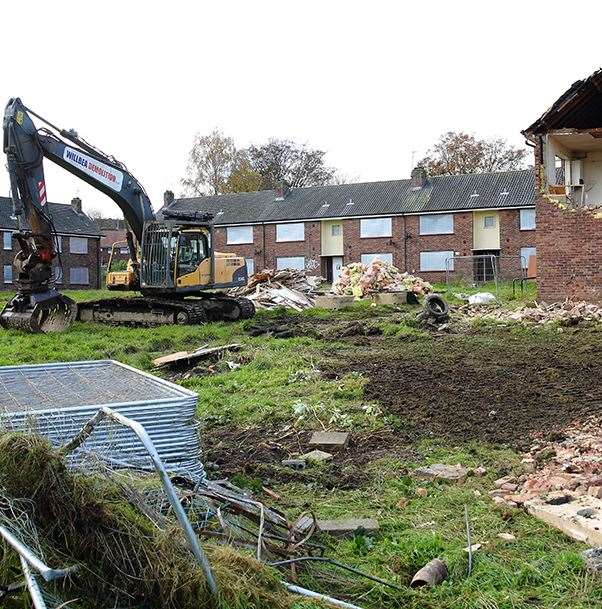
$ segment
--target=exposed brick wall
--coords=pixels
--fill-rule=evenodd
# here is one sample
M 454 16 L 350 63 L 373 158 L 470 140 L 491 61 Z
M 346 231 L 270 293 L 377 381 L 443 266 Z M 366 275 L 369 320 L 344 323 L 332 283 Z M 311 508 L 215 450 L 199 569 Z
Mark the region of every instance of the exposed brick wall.
M 63 277 L 62 281 L 56 285 L 60 288 L 79 289 L 97 289 L 101 286 L 98 270 L 100 259 L 100 238 L 88 238 L 88 254 L 73 254 L 69 252 L 69 236 L 61 235 L 63 253 L 60 254 L 63 270 Z M 88 285 L 71 285 L 69 281 L 70 271 L 72 267 L 87 267 L 88 271 L 89 281 Z M 12 250 L 0 249 L 0 263 L 3 268 L 6 265 L 11 265 L 18 249 L 15 243 Z M 15 290 L 14 284 L 4 284 L 3 278 L 0 278 L 0 289 L 9 290 Z M 58 260 L 55 258 L 54 265 L 58 264 Z
M 545 301 L 558 301 L 566 298 L 598 302 L 602 302 L 602 220 L 595 217 L 591 211 L 583 210 L 564 210 L 543 197 L 539 197 L 537 204 L 537 266 L 539 297 Z
M 362 254 L 377 254 L 392 253 L 394 265 L 403 270 L 408 270 L 434 282 L 445 281 L 445 271 L 420 271 L 420 251 L 454 251 L 461 255 L 471 255 L 473 243 L 473 212 L 454 213 L 454 233 L 449 235 L 419 235 L 419 215 L 392 218 L 392 237 L 360 238 L 360 219 L 342 219 L 344 247 L 343 264 L 360 261 Z M 276 239 L 276 224 L 254 225 L 253 244 L 227 245 L 225 227 L 217 227 L 214 232 L 215 251 L 231 252 L 254 260 L 255 269 L 276 267 L 276 258 L 282 256 L 304 256 L 310 274 L 326 274 L 320 257 L 321 241 L 320 221 L 305 223 L 305 241 L 278 243 Z M 533 231 L 519 231 L 519 210 L 501 210 L 500 215 L 500 243 L 502 255 L 513 256 L 512 276 L 518 276 L 520 270 L 518 257 L 521 247 L 535 245 Z

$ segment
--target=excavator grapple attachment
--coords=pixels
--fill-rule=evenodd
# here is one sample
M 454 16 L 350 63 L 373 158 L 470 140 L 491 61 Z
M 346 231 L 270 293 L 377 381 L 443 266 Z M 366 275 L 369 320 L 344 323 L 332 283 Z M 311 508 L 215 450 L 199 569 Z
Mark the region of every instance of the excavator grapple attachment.
M 77 312 L 77 305 L 73 300 L 53 289 L 43 293 L 17 294 L 4 308 L 0 316 L 0 326 L 9 329 L 17 329 L 25 331 L 38 333 L 59 332 L 67 330 L 76 318 Z

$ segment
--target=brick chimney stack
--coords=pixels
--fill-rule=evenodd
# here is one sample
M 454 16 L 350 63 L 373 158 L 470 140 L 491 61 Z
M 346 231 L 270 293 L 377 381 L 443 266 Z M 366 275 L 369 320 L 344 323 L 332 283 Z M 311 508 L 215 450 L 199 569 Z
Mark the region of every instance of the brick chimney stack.
M 173 191 L 169 190 L 166 190 L 163 195 L 164 201 L 164 205 L 165 207 L 169 207 L 174 201 L 174 195 Z
M 274 190 L 275 192 L 275 201 L 283 201 L 286 197 L 289 191 L 289 185 L 284 181 L 280 181 L 276 183 Z
M 414 188 L 421 188 L 425 186 L 427 182 L 428 176 L 427 172 L 425 168 L 420 166 L 417 166 L 412 170 L 411 175 L 411 186 Z
M 74 197 L 71 201 L 71 206 L 73 210 L 77 213 L 81 214 L 82 212 L 82 202 L 81 198 L 77 197 Z

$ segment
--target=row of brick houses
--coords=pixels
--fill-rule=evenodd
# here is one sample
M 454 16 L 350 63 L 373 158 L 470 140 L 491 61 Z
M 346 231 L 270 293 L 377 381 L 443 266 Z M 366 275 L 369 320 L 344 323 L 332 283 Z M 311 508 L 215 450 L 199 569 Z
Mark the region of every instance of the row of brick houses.
M 62 269 L 57 259 L 55 275 L 58 286 L 73 289 L 99 288 L 101 280 L 101 267 L 100 244 L 101 232 L 97 225 L 82 210 L 82 201 L 75 197 L 70 204 L 49 203 L 50 209 L 58 237 L 58 248 Z M 17 226 L 12 214 L 12 201 L 8 198 L 0 196 L 0 231 L 4 240 L 0 255 L 3 272 L 3 279 L 0 289 L 13 290 L 12 263 L 18 247 L 11 237 Z
M 410 179 L 289 189 L 283 186 L 276 190 L 176 199 L 168 192 L 165 203 L 173 210 L 211 212 L 214 216 L 215 251 L 233 252 L 246 257 L 249 272 L 263 268 L 301 268 L 312 274 L 319 274 L 330 280 L 335 279 L 341 266 L 353 262 L 368 262 L 376 257 L 391 262 L 400 269 L 416 273 L 432 281 L 443 281 L 447 272 L 458 272 L 458 256 L 493 254 L 509 260 L 509 275 L 519 277 L 530 256 L 535 255 L 535 176 L 533 170 L 429 177 L 422 168 L 415 168 Z

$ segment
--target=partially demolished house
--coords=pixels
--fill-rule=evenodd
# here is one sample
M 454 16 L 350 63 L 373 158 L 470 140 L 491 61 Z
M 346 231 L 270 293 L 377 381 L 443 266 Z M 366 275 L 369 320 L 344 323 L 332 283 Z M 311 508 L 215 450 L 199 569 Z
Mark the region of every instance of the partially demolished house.
M 545 300 L 557 300 L 568 298 L 602 302 L 602 70 L 598 70 L 588 78 L 575 82 L 542 116 L 522 133 L 534 145 L 537 193 L 536 209 L 537 221 L 536 243 L 538 262 L 538 284 L 540 297 Z
M 528 260 L 535 255 L 535 184 L 533 170 L 444 176 L 428 176 L 423 168 L 417 166 L 408 179 L 289 189 L 283 185 L 275 190 L 175 199 L 172 193 L 166 193 L 165 205 L 178 212 L 208 212 L 214 215 L 216 250 L 236 253 L 246 258 L 249 273 L 262 268 L 287 268 L 304 269 L 308 274 L 321 275 L 331 281 L 337 278 L 341 267 L 351 262 L 369 262 L 375 258 L 392 263 L 400 269 L 419 274 L 429 281 L 445 280 L 447 271 L 455 278 L 462 272 L 478 279 L 491 279 L 493 258 L 500 260 L 499 266 L 507 278 L 519 277 L 526 272 Z M 485 256 L 475 261 L 473 255 Z

